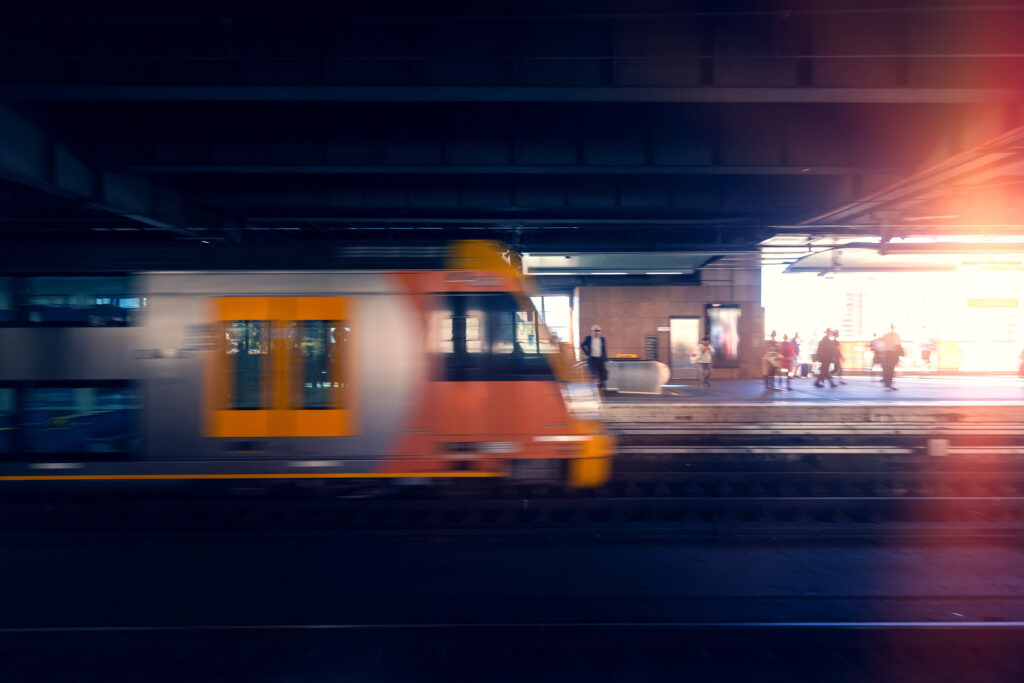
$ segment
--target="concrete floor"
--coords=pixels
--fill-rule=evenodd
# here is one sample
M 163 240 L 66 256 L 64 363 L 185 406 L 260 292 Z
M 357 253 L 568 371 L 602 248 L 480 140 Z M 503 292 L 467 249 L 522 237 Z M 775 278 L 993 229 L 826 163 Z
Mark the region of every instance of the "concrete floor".
M 845 383 L 832 388 L 826 383 L 823 388 L 814 388 L 814 380 L 809 378 L 790 380 L 791 390 L 768 391 L 761 380 L 716 380 L 712 375 L 711 388 L 706 390 L 694 385 L 676 383 L 665 385 L 663 394 L 659 396 L 645 394 L 613 393 L 605 398 L 610 402 L 648 401 L 717 402 L 753 401 L 758 402 L 813 401 L 820 402 L 876 402 L 891 403 L 914 402 L 952 402 L 960 404 L 977 402 L 1024 403 L 1024 378 L 1004 375 L 923 376 L 919 375 L 904 377 L 897 374 L 894 384 L 896 391 L 887 391 L 878 379 L 863 375 L 843 377 Z

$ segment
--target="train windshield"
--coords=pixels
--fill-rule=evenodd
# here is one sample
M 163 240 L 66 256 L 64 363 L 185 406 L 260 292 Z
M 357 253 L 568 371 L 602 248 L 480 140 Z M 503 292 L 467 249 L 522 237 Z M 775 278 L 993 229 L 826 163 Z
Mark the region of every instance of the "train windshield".
M 547 330 L 532 306 L 521 305 L 511 294 L 443 294 L 433 315 L 432 352 L 443 356 L 443 378 L 447 381 L 497 381 L 554 378 L 549 356 L 558 354 L 557 344 L 551 340 Z

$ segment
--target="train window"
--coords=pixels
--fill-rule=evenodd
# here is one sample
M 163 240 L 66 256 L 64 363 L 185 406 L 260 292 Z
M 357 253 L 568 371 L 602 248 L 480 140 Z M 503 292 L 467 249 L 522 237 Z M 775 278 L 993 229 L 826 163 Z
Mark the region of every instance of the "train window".
M 12 388 L 0 388 L 0 453 L 11 453 L 14 449 L 13 443 L 14 439 L 16 402 L 15 390 Z
M 494 332 L 491 348 L 493 373 L 496 379 L 534 377 L 539 376 L 550 377 L 552 373 L 546 355 L 558 353 L 557 345 L 551 341 L 545 327 L 540 321 L 537 312 L 531 308 L 524 308 L 510 295 L 495 296 L 492 301 L 490 315 Z
M 219 437 L 241 437 L 344 436 L 354 434 L 349 407 L 354 395 L 350 386 L 352 371 L 347 359 L 351 351 L 352 324 L 348 321 L 346 299 L 342 297 L 222 297 L 214 300 L 212 310 L 223 334 L 221 351 L 211 358 L 206 385 L 206 434 Z
M 484 354 L 486 339 L 486 320 L 482 297 L 474 296 L 453 295 L 443 298 L 444 305 L 441 309 L 434 312 L 433 319 L 434 352 L 443 355 L 447 379 L 464 381 L 480 379 L 482 373 L 486 372 L 486 358 Z
M 227 369 L 230 379 L 224 383 L 225 393 L 223 404 L 229 410 L 255 410 L 267 408 L 267 394 L 262 390 L 261 375 L 269 372 L 270 326 L 269 321 L 229 321 L 225 328 L 225 351 L 228 357 Z
M 347 321 L 302 320 L 292 322 L 291 336 L 294 341 L 292 359 L 296 366 L 292 372 L 293 393 L 290 404 L 293 409 L 314 410 L 346 408 L 348 388 L 344 361 L 351 329 Z
M 25 450 L 35 453 L 124 453 L 137 449 L 140 439 L 138 416 L 140 409 L 137 391 L 130 387 L 32 387 L 24 390 L 23 434 Z
M 145 299 L 131 293 L 131 281 L 129 277 L 113 276 L 60 276 L 56 277 L 30 277 L 24 279 L 22 299 L 26 322 L 38 324 L 96 326 L 124 326 L 133 324 L 138 313 L 145 305 Z
M 521 306 L 510 294 L 494 294 L 472 295 L 453 294 L 441 297 L 441 307 L 433 313 L 434 351 L 444 357 L 445 379 L 449 381 L 477 381 L 522 379 L 552 376 L 552 370 L 545 355 L 558 352 L 557 345 L 551 342 L 544 326 L 531 306 Z
M 483 312 L 479 310 L 472 310 L 455 314 L 451 311 L 437 313 L 435 327 L 438 331 L 437 350 L 442 353 L 453 354 L 458 346 L 460 354 L 478 354 L 483 352 L 482 328 Z

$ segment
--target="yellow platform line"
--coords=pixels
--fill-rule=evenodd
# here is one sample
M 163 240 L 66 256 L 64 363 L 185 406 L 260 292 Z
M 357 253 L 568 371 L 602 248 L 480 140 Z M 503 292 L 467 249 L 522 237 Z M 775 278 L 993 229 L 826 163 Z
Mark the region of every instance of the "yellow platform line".
M 0 476 L 0 481 L 99 480 L 172 480 L 181 479 L 185 480 L 206 479 L 304 479 L 379 478 L 484 478 L 503 477 L 505 473 L 493 472 L 460 472 L 392 473 L 287 473 L 255 474 L 181 474 L 173 475 L 165 474 L 143 475 L 20 475 Z

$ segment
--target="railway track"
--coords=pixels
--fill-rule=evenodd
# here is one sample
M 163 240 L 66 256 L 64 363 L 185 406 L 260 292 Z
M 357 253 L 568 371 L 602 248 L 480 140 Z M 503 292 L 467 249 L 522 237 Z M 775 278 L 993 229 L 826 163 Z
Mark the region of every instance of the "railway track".
M 334 500 L 107 501 L 103 502 L 6 503 L 0 506 L 0 535 L 8 537 L 61 534 L 82 535 L 138 535 L 308 534 L 457 533 L 592 536 L 636 538 L 731 539 L 775 537 L 888 538 L 931 540 L 950 538 L 1020 541 L 1024 536 L 1024 495 L 880 495 L 878 490 L 869 495 L 793 495 L 782 486 L 769 496 L 732 484 L 706 482 L 715 495 L 703 495 L 693 482 L 680 481 L 677 485 L 696 495 L 656 495 L 667 485 L 663 482 L 650 485 L 644 496 L 567 498 L 437 498 Z
M 490 680 L 604 680 L 791 681 L 1018 681 L 1024 679 L 1024 623 L 990 623 L 917 622 L 775 623 L 617 623 L 589 624 L 317 624 L 151 628 L 0 629 L 0 669 L 9 683 L 48 681 L 95 683 L 117 680 L 216 681 L 429 680 L 471 681 Z

